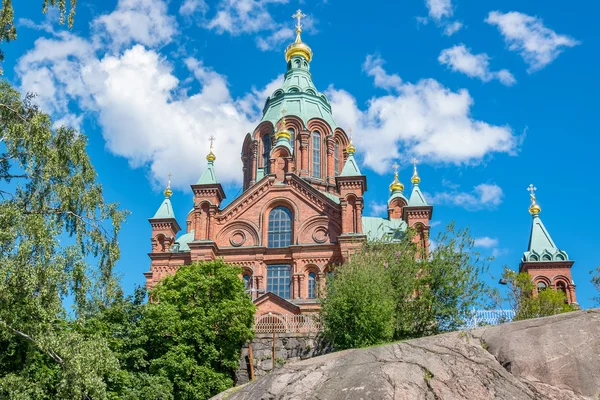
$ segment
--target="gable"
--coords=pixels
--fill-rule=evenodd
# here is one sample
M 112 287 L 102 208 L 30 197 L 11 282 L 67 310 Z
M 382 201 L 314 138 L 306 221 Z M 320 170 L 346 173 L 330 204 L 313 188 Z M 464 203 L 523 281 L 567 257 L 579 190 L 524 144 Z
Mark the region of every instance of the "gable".
M 287 314 L 300 314 L 300 308 L 289 301 L 271 292 L 269 292 L 254 300 L 254 304 L 256 305 L 257 309 L 257 315 L 264 315 L 270 312 L 274 314 L 284 315 Z

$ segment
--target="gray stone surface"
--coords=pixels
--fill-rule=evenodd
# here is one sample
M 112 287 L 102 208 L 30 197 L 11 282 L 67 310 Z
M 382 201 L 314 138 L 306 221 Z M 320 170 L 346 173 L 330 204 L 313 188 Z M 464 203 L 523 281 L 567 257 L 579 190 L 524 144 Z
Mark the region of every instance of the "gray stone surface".
M 325 400 L 352 399 L 552 399 L 560 400 L 585 399 L 599 400 L 600 392 L 600 310 L 590 310 L 484 328 L 468 332 L 457 332 L 371 348 L 343 351 L 284 365 L 255 381 L 214 397 L 213 400 L 321 399 Z

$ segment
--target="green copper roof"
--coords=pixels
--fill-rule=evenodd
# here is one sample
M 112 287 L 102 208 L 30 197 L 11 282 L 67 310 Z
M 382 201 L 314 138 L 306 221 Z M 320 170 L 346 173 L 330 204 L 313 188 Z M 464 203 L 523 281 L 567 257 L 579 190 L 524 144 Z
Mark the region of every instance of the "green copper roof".
M 178 238 L 176 239 L 174 244 L 173 244 L 169 250 L 171 252 L 186 252 L 190 251 L 190 249 L 188 245 L 190 242 L 194 241 L 194 234 L 195 230 L 191 230 L 191 231 L 182 235 Z
M 351 176 L 360 176 L 362 175 L 357 164 L 356 160 L 354 159 L 354 155 L 353 153 L 349 153 L 340 176 L 344 177 Z
M 284 147 L 288 150 L 290 154 L 293 154 L 293 149 L 292 147 L 289 139 L 284 137 L 279 137 L 281 138 L 278 138 L 272 150 L 271 149 L 271 153 L 273 152 L 275 148 L 280 147 Z
M 169 198 L 165 198 L 161 205 L 155 214 L 151 219 L 164 219 L 173 218 L 174 220 L 175 216 L 173 210 L 172 205 Z
M 406 222 L 400 219 L 392 219 L 376 217 L 362 217 L 362 223 L 363 233 L 367 235 L 367 240 L 371 241 L 380 240 L 389 240 L 398 239 L 402 233 L 406 231 L 407 226 Z
M 284 81 L 281 88 L 276 90 L 267 100 L 263 109 L 263 116 L 261 121 L 271 121 L 274 125 L 279 121 L 282 116 L 282 109 L 286 110 L 285 115 L 294 115 L 300 117 L 305 124 L 311 119 L 316 117 L 321 118 L 327 122 L 333 130 L 337 127 L 332 115 L 331 106 L 328 100 L 324 94 L 318 92 L 312 81 L 312 77 L 309 71 L 309 64 L 307 60 L 299 56 L 294 56 L 288 63 Z
M 414 185 L 413 188 L 408 204 L 410 206 L 426 206 L 428 205 L 423 194 L 422 193 L 419 188 L 418 185 Z
M 523 261 L 565 261 L 569 259 L 567 253 L 557 248 L 547 230 L 542 222 L 540 217 L 536 213 L 533 217 L 528 250 L 524 254 Z
M 392 192 L 390 197 L 388 200 L 388 204 L 393 200 L 397 198 L 401 198 L 404 199 L 405 202 L 408 203 L 408 201 L 404 195 L 402 191 L 399 191 L 397 190 Z
M 333 201 L 337 204 L 340 204 L 340 198 L 337 196 L 331 193 L 320 190 L 318 191 L 320 192 L 328 198 Z
M 215 172 L 214 167 L 214 162 L 212 161 L 208 161 L 208 165 L 207 168 L 201 176 L 197 182 L 197 184 L 216 184 L 218 183 Z

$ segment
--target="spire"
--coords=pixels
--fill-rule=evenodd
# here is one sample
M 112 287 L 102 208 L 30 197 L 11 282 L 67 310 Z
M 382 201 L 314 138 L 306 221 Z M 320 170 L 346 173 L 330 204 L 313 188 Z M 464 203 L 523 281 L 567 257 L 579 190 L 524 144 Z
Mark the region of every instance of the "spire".
M 286 48 L 285 53 L 285 58 L 288 63 L 292 57 L 297 56 L 301 56 L 305 58 L 309 63 L 312 58 L 312 51 L 309 46 L 302 42 L 301 37 L 302 27 L 301 23 L 301 19 L 306 17 L 299 8 L 296 13 L 291 17 L 297 19 L 296 30 L 296 37 L 295 41 Z
M 399 181 L 398 176 L 398 170 L 399 166 L 396 162 L 393 166 L 395 172 L 394 173 L 394 180 L 390 186 L 390 190 L 393 194 L 396 192 L 402 192 L 404 189 L 404 185 Z
M 417 163 L 418 163 L 417 159 L 413 158 L 412 163 L 413 161 L 413 176 L 411 177 L 411 181 L 413 184 L 413 188 L 408 204 L 410 206 L 426 206 L 428 205 L 423 194 L 420 190 L 419 185 L 421 179 L 418 174 L 417 169 Z
M 214 136 L 209 137 L 210 145 L 210 151 L 206 158 L 208 162 L 207 168 L 201 176 L 197 182 L 197 184 L 218 184 L 214 168 L 214 161 L 217 159 L 213 152 L 213 143 L 215 140 Z
M 538 189 L 532 184 L 531 183 L 527 189 L 530 193 L 531 204 L 529 208 L 529 211 L 533 218 L 539 217 L 538 216 L 541 211 L 541 207 L 536 203 L 536 199 L 535 192 Z
M 151 219 L 175 219 L 175 217 L 170 199 L 173 193 L 170 186 L 171 180 L 171 175 L 169 172 L 168 178 L 169 176 L 168 184 L 164 192 L 165 198 L 155 214 Z
M 348 152 L 348 157 L 341 172 L 339 176 L 341 177 L 356 176 L 360 176 L 362 175 L 360 171 L 356 161 L 354 158 L 355 148 L 352 142 L 352 139 L 350 139 L 350 143 L 346 149 L 347 154 Z

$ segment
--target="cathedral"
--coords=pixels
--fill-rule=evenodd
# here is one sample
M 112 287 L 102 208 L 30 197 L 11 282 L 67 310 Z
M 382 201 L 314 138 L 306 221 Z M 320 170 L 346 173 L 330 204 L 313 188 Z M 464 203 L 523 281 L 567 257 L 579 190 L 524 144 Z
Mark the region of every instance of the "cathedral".
M 296 40 L 285 49 L 287 68 L 283 84 L 266 99 L 261 120 L 251 133 L 246 134 L 241 150 L 243 192 L 225 206 L 220 205 L 227 196 L 217 178 L 218 163 L 211 149 L 208 155 L 206 168 L 196 183 L 192 184 L 193 207 L 187 215 L 182 229 L 175 217 L 170 198 L 172 194 L 170 187 L 165 190 L 165 199 L 154 216 L 149 219 L 152 229 L 151 271 L 145 273 L 147 288 L 151 288 L 164 277 L 173 273 L 182 265 L 221 258 L 227 263 L 240 266 L 246 288 L 253 298 L 259 316 L 269 313 L 295 315 L 316 312 L 327 274 L 337 265 L 341 264 L 366 241 L 391 238 L 411 227 L 416 233 L 414 240 L 427 251 L 432 211 L 419 187 L 420 182 L 415 159 L 410 194 L 406 193 L 396 171 L 389 191 L 387 218 L 363 216 L 364 194 L 367 189 L 367 178 L 361 173 L 354 155 L 356 150 L 345 130 L 336 124 L 329 101 L 314 85 L 310 69 L 313 54 L 309 46 L 302 42 L 300 19 L 304 16 L 299 10 L 294 17 L 298 19 Z M 533 218 L 528 250 L 524 254 L 518 271 L 530 273 L 538 291 L 548 288 L 564 291 L 569 303 L 576 304 L 575 287 L 571 275 L 572 260 L 555 245 L 539 217 L 541 209 L 535 200 L 535 188 L 529 187 L 532 202 L 529 210 Z
M 241 150 L 243 192 L 226 206 L 220 207 L 226 195 L 217 178 L 218 163 L 211 147 L 206 168 L 196 183 L 192 184 L 193 207 L 187 215 L 183 229 L 176 220 L 171 203 L 172 189 L 165 190 L 165 199 L 154 216 L 149 219 L 152 229 L 151 270 L 145 274 L 147 287 L 151 288 L 164 276 L 174 273 L 180 265 L 218 258 L 242 268 L 242 278 L 257 307 L 257 315 L 268 313 L 295 314 L 315 312 L 319 307 L 317 298 L 331 269 L 341 264 L 367 240 L 389 237 L 410 227 L 418 233 L 416 239 L 427 249 L 432 210 L 419 188 L 420 178 L 415 164 L 412 179 L 412 192 L 407 196 L 396 172 L 390 188 L 387 218 L 363 216 L 364 194 L 367 189 L 367 178 L 361 173 L 354 155 L 356 150 L 345 130 L 336 124 L 329 101 L 313 84 L 310 65 L 313 56 L 311 48 L 301 41 L 300 10 L 294 17 L 298 19 L 296 38 L 285 50 L 287 66 L 283 84 L 266 99 L 261 120 L 253 131 L 246 135 Z

